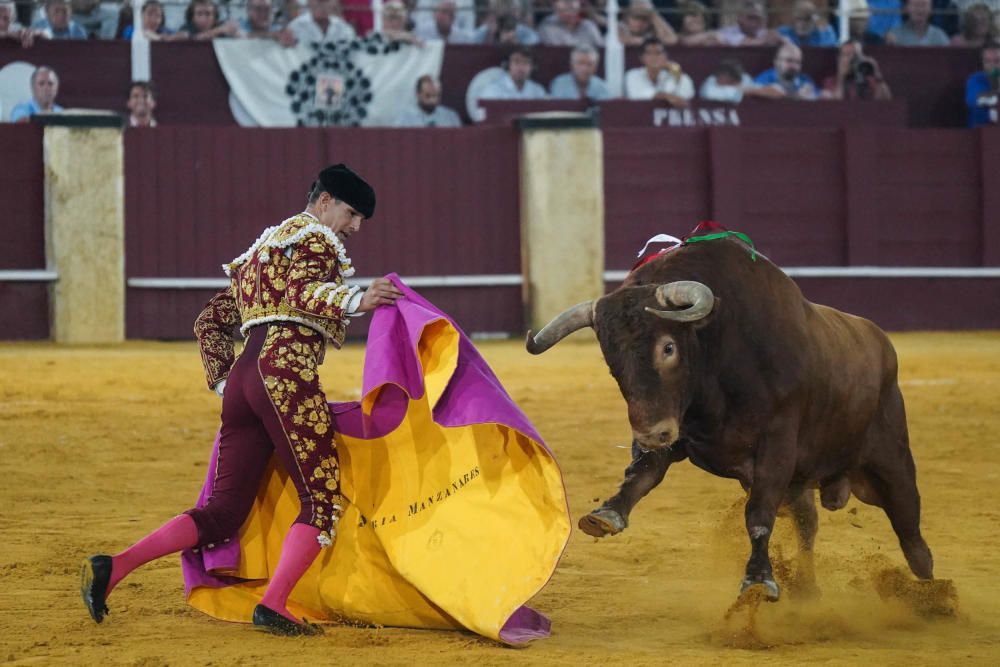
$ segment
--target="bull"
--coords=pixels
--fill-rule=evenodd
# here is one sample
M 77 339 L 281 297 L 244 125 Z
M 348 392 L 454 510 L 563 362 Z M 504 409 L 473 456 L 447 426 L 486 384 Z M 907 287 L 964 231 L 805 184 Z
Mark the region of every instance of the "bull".
M 578 522 L 581 530 L 598 538 L 625 530 L 634 505 L 662 481 L 670 465 L 685 459 L 712 474 L 738 480 L 747 493 L 744 516 L 751 549 L 740 591 L 761 584 L 768 598 L 776 601 L 781 593 L 773 575 L 768 546 L 778 508 L 790 509 L 800 549 L 796 581 L 815 589 L 812 552 L 817 528 L 816 487 L 824 509 L 842 509 L 852 493 L 861 501 L 884 509 L 910 568 L 920 579 L 932 579 L 933 558 L 920 530 L 920 504 L 914 460 L 910 451 L 904 403 L 897 379 L 897 357 L 888 336 L 871 321 L 807 301 L 794 281 L 744 241 L 731 237 L 683 245 L 634 270 L 621 287 L 603 297 L 571 307 L 526 340 L 528 352 L 539 355 L 576 330 L 593 327 L 608 366 L 626 402 L 633 440 L 633 459 L 616 494 Z

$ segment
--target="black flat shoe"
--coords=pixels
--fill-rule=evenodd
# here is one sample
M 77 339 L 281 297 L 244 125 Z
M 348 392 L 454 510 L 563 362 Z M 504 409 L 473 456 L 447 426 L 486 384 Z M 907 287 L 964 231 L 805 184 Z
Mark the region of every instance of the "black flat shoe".
M 112 568 L 112 558 L 107 555 L 96 555 L 85 559 L 81 567 L 81 594 L 84 602 L 91 616 L 96 623 L 101 623 L 105 615 L 109 613 L 105 601 Z
M 252 621 L 254 625 L 274 634 L 288 636 L 319 635 L 323 634 L 322 628 L 303 619 L 303 624 L 296 623 L 282 615 L 258 603 L 253 612 Z

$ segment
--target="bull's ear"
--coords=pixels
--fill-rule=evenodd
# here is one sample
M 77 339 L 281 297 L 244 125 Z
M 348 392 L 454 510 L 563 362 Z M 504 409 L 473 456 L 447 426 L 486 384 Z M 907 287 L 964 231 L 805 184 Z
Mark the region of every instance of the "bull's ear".
M 711 311 L 704 317 L 692 323 L 694 329 L 698 330 L 704 327 L 713 321 L 720 309 L 722 300 L 718 297 L 714 297 L 714 304 Z

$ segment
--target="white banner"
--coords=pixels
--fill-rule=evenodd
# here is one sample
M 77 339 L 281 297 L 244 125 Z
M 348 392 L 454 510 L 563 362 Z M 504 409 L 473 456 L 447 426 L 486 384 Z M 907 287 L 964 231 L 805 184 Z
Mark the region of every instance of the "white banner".
M 386 42 L 376 36 L 348 41 L 304 44 L 289 49 L 269 40 L 212 40 L 218 61 L 230 87 L 234 113 L 241 124 L 271 127 L 309 126 L 391 126 L 403 110 L 415 104 L 415 85 L 418 78 L 426 74 L 439 78 L 445 45 L 440 41 L 428 42 L 421 46 Z

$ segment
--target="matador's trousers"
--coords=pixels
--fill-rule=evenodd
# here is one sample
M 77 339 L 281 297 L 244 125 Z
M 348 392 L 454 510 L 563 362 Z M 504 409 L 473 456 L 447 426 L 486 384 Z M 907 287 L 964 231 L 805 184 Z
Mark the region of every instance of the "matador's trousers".
M 319 382 L 317 369 L 326 344 L 322 335 L 306 327 L 286 322 L 255 326 L 250 331 L 244 349 L 231 370 L 224 392 L 218 461 L 211 494 L 204 507 L 187 511 L 197 526 L 200 546 L 214 545 L 235 536 L 250 511 L 272 452 L 277 456 L 296 488 L 302 509 L 295 521 L 320 529 L 318 540 L 322 546 L 331 546 L 345 502 L 340 493 L 339 467 L 328 403 Z

